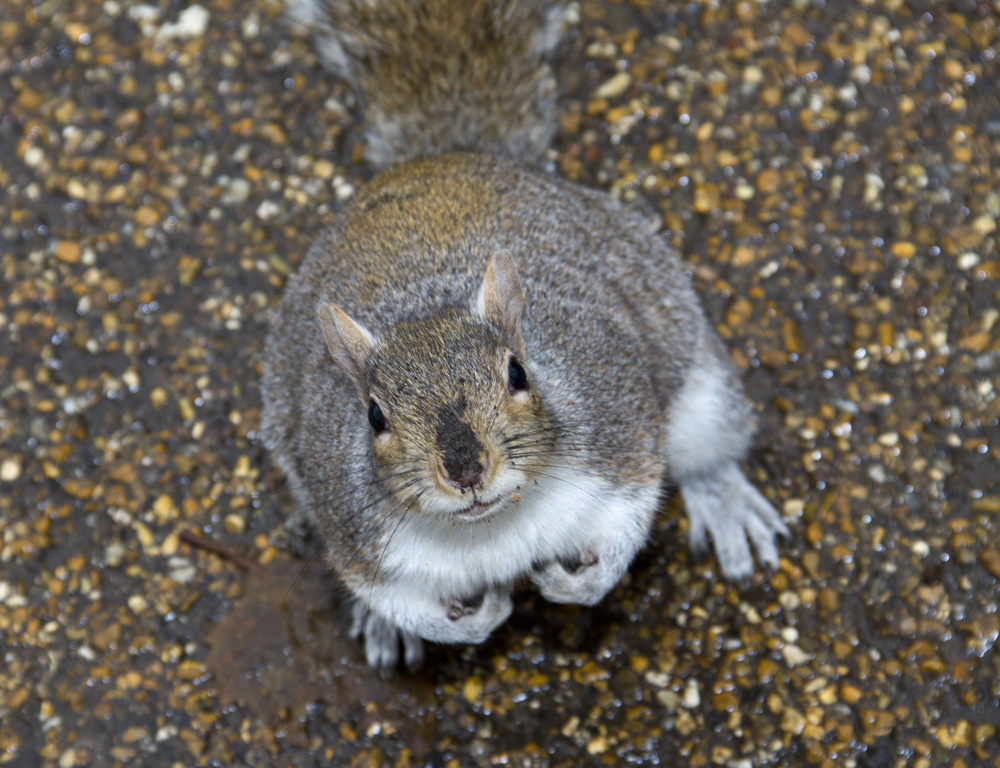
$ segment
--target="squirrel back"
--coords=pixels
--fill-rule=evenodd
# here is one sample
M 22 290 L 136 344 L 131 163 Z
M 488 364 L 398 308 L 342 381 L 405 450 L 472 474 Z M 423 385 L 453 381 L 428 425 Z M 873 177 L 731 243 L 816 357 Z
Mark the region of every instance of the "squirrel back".
M 456 151 L 475 151 L 530 164 L 540 161 L 556 129 L 555 81 L 547 63 L 562 38 L 566 17 L 564 5 L 553 0 L 427 0 L 417 3 L 400 0 L 288 0 L 290 17 L 311 30 L 319 57 L 331 71 L 350 82 L 366 107 L 367 157 L 379 170 L 414 159 Z

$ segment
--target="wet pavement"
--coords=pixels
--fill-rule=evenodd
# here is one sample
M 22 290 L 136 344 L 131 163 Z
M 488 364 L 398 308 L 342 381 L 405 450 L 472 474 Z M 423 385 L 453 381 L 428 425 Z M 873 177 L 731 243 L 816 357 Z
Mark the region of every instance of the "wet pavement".
M 559 67 L 564 115 L 551 160 L 554 172 L 639 206 L 691 263 L 695 281 L 759 408 L 760 437 L 748 470 L 794 528 L 778 570 L 738 589 L 719 581 L 714 562 L 689 557 L 680 501 L 666 502 L 654 538 L 622 584 L 595 610 L 553 606 L 525 593 L 510 620 L 483 647 L 430 649 L 425 671 L 385 682 L 367 673 L 338 619 L 337 591 L 316 561 L 319 543 L 286 527 L 293 501 L 259 443 L 259 361 L 269 312 L 312 239 L 367 178 L 357 107 L 347 88 L 323 76 L 307 43 L 284 30 L 276 0 L 151 3 L 6 0 L 0 15 L 0 764 L 22 766 L 395 766 L 776 765 L 893 767 L 1000 766 L 1000 585 L 1000 66 L 1000 7 L 994 2 L 585 2 Z

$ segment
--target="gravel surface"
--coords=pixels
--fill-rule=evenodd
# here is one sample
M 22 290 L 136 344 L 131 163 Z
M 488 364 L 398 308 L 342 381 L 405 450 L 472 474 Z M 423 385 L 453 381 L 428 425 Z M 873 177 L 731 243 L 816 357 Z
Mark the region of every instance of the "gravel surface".
M 738 589 L 720 581 L 713 561 L 691 561 L 680 501 L 666 502 L 653 539 L 625 581 L 595 610 L 553 606 L 526 594 L 511 619 L 484 647 L 431 649 L 426 671 L 384 682 L 368 674 L 337 620 L 336 591 L 315 563 L 320 543 L 286 527 L 293 502 L 259 443 L 259 358 L 269 311 L 314 237 L 368 177 L 353 94 L 322 74 L 307 42 L 282 27 L 278 1 L 4 0 L 0 17 L 0 449 L 0 764 L 23 766 L 580 766 L 599 765 L 1000 767 L 1000 481 L 1000 35 L 1000 2 L 934 2 L 586 0 L 559 68 L 564 116 L 551 161 L 553 172 L 630 201 L 681 251 L 760 411 L 760 439 L 748 470 L 795 530 L 777 571 Z

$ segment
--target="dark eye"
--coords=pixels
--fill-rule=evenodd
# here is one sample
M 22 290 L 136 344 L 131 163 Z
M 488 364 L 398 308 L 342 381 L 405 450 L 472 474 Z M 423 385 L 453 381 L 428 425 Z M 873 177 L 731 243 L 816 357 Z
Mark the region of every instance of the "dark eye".
M 369 422 L 376 433 L 380 433 L 386 430 L 388 427 L 387 421 L 377 403 L 372 400 L 369 407 L 368 414 Z
M 509 390 L 512 393 L 516 391 L 527 389 L 528 384 L 525 370 L 515 358 L 511 357 L 509 361 L 507 370 Z

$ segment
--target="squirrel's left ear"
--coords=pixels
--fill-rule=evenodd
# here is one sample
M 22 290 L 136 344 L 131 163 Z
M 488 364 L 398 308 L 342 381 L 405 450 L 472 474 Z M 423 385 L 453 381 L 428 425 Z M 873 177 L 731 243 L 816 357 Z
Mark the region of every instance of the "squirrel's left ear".
M 487 268 L 485 277 L 473 305 L 473 312 L 502 330 L 515 355 L 523 357 L 524 348 L 520 325 L 521 316 L 525 305 L 524 297 L 513 259 L 509 251 L 503 250 L 496 252 L 492 257 Z

